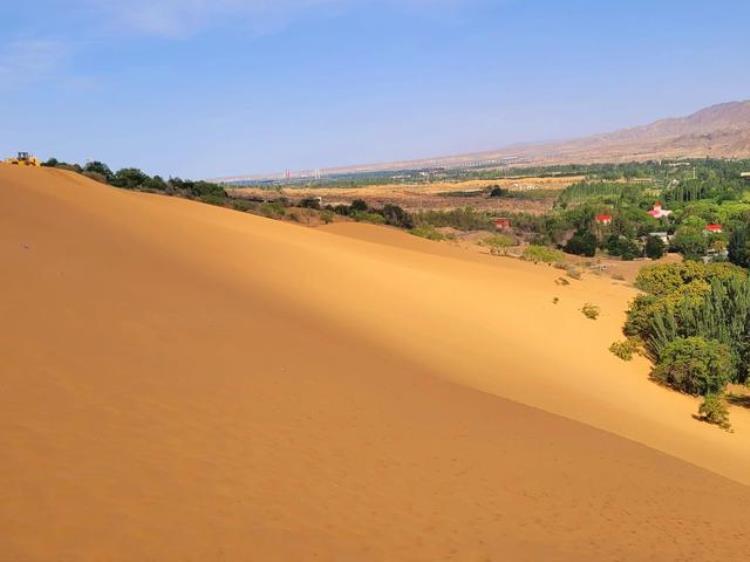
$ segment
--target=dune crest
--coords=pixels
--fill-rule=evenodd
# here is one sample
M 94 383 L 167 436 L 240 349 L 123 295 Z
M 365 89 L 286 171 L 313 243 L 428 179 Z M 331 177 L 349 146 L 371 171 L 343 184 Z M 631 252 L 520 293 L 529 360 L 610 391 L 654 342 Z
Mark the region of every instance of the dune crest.
M 657 546 L 660 560 L 742 560 L 750 543 L 744 516 L 750 496 L 750 418 L 746 411 L 732 411 L 735 435 L 690 420 L 697 402 L 648 383 L 645 362 L 622 363 L 606 350 L 618 334 L 631 290 L 600 278 L 558 287 L 559 271 L 514 261 L 471 256 L 399 233 L 352 225 L 313 230 L 177 199 L 120 191 L 61 170 L 0 168 L 0 242 L 2 303 L 0 426 L 0 550 L 14 560 L 498 560 L 651 560 Z M 589 300 L 602 308 L 602 317 L 593 323 L 578 311 Z

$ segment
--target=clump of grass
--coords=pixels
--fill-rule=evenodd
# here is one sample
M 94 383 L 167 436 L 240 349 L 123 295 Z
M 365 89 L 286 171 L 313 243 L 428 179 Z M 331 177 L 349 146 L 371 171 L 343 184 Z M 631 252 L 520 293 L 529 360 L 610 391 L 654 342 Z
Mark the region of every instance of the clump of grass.
M 625 278 L 622 274 L 615 274 L 611 276 L 614 280 L 623 281 L 627 280 Z
M 271 218 L 280 218 L 286 215 L 286 209 L 281 203 L 277 202 L 267 202 L 260 205 L 259 212 L 264 216 Z
M 444 235 L 434 227 L 429 225 L 421 225 L 416 227 L 409 231 L 413 235 L 427 239 L 435 241 L 441 241 L 446 239 L 445 235 Z
M 732 427 L 730 422 L 728 409 L 725 397 L 720 394 L 707 394 L 699 408 L 698 415 L 698 419 L 707 423 L 714 424 L 727 431 L 732 431 Z
M 582 276 L 581 272 L 575 267 L 571 265 L 570 265 L 566 267 L 566 274 L 567 276 L 576 280 L 581 280 Z
M 385 224 L 385 219 L 381 214 L 364 211 L 357 210 L 350 213 L 350 218 L 357 222 L 366 222 L 374 224 Z
M 232 199 L 232 208 L 238 211 L 245 212 L 257 211 L 258 207 L 257 203 L 242 199 Z
M 639 348 L 638 343 L 631 339 L 626 339 L 626 340 L 613 343 L 608 350 L 624 361 L 631 361 L 635 353 L 637 353 Z
M 559 278 L 555 280 L 555 284 L 559 285 L 560 286 L 566 286 L 570 285 L 570 281 L 569 281 L 563 277 L 559 277 Z
M 515 240 L 511 236 L 503 234 L 496 234 L 483 239 L 479 243 L 480 245 L 496 249 L 502 249 L 510 247 L 515 244 Z
M 562 261 L 564 258 L 564 254 L 559 250 L 553 249 L 548 247 L 535 245 L 529 245 L 524 251 L 522 255 L 522 259 L 536 263 L 542 263 L 553 264 Z
M 556 304 L 555 305 L 559 303 L 559 297 L 554 297 L 552 302 L 554 303 L 552 304 Z
M 589 303 L 585 303 L 581 310 L 581 311 L 586 317 L 592 320 L 596 320 L 600 313 L 600 308 L 596 305 Z

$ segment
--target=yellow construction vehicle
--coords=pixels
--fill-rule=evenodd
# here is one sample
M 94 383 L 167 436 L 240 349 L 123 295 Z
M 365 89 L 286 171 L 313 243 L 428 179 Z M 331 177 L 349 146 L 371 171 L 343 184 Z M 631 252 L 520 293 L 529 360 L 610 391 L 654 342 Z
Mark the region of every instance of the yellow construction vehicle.
M 17 157 L 9 158 L 4 161 L 5 164 L 21 166 L 28 166 L 37 167 L 41 165 L 39 159 L 31 155 L 27 152 L 18 152 Z

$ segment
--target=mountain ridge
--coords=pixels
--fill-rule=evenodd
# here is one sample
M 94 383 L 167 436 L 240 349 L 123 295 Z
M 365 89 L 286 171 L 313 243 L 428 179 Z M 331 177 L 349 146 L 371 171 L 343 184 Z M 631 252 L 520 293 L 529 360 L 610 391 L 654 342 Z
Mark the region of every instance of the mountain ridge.
M 549 165 L 611 163 L 679 158 L 750 158 L 750 99 L 720 103 L 700 109 L 686 116 L 663 118 L 650 123 L 598 134 L 564 140 L 523 143 L 517 143 L 493 150 L 437 157 L 334 167 L 318 170 L 292 172 L 291 177 L 299 178 L 331 175 L 436 168 L 481 168 L 511 165 Z M 243 176 L 249 180 L 283 176 Z M 243 179 L 236 177 L 221 180 Z

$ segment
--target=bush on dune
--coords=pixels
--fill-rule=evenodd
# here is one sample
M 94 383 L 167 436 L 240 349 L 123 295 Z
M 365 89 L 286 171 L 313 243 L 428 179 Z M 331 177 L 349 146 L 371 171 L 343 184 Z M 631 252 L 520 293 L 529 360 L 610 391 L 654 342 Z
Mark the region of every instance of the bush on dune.
M 383 217 L 386 224 L 400 228 L 409 229 L 415 228 L 414 221 L 411 215 L 398 206 L 390 204 L 386 204 L 381 211 Z
M 729 413 L 725 397 L 721 394 L 709 394 L 704 399 L 699 408 L 698 417 L 701 421 L 716 425 L 727 431 L 731 431 L 731 424 L 729 420 Z
M 428 225 L 424 225 L 413 228 L 410 232 L 412 234 L 419 237 L 435 241 L 440 241 L 445 240 L 446 237 L 439 231 L 433 227 Z
M 624 361 L 631 361 L 634 355 L 638 352 L 639 346 L 637 342 L 631 339 L 627 339 L 620 342 L 614 342 L 609 349 L 613 354 Z
M 504 234 L 496 234 L 483 239 L 480 243 L 483 246 L 496 249 L 502 249 L 510 247 L 515 245 L 515 240 L 511 236 Z
M 600 314 L 600 308 L 596 305 L 589 303 L 587 303 L 582 307 L 581 311 L 588 319 L 592 320 L 596 320 Z
M 728 346 L 717 341 L 695 336 L 684 338 L 678 338 L 668 343 L 662 351 L 659 362 L 651 375 L 657 380 L 669 386 L 685 393 L 697 396 L 703 396 L 720 393 L 731 380 L 735 369 L 731 352 Z
M 564 260 L 564 256 L 563 252 L 545 246 L 531 245 L 524 250 L 522 255 L 522 259 L 536 263 L 544 263 L 551 264 L 563 261 Z
M 579 231 L 567 242 L 564 248 L 566 253 L 591 257 L 595 256 L 597 247 L 597 241 L 594 235 L 587 231 Z

